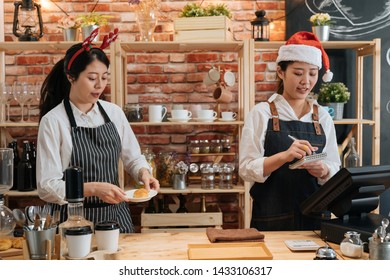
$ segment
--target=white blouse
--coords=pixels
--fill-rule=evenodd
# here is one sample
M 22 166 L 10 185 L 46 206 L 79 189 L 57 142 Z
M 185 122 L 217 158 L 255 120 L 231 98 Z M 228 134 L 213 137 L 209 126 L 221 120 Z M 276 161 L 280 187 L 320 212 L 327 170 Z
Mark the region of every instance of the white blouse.
M 45 201 L 60 204 L 64 204 L 65 192 L 65 181 L 62 180 L 64 171 L 70 166 L 72 149 L 71 126 L 62 101 L 61 103 L 46 114 L 40 121 L 37 142 L 37 160 L 36 164 L 37 176 L 37 187 L 40 198 Z M 149 166 L 141 152 L 139 144 L 122 109 L 115 104 L 101 100 L 98 100 L 113 123 L 115 124 L 122 143 L 121 159 L 125 169 L 133 178 L 138 178 L 138 172 L 140 168 L 144 167 L 150 170 Z M 105 124 L 105 121 L 96 103 L 93 109 L 86 114 L 80 111 L 75 105 L 70 102 L 77 126 L 93 128 Z
M 263 176 L 265 158 L 264 153 L 264 143 L 268 122 L 272 115 L 269 106 L 268 102 L 261 102 L 254 107 L 248 114 L 245 119 L 239 150 L 239 174 L 243 179 L 252 183 L 257 182 L 264 183 L 269 176 Z M 319 105 L 319 122 L 323 129 L 326 136 L 326 144 L 322 152 L 327 152 L 327 158 L 323 161 L 329 167 L 329 176 L 324 179 L 318 179 L 318 183 L 322 185 L 339 170 L 341 164 L 339 154 L 334 124 L 332 119 L 328 112 Z M 311 107 L 310 112 L 306 114 L 299 120 L 292 108 L 282 95 L 274 93 L 269 99 L 269 102 L 274 101 L 277 108 L 280 120 L 288 121 L 295 120 L 312 123 L 313 104 L 318 104 L 316 100 L 312 99 L 307 99 Z

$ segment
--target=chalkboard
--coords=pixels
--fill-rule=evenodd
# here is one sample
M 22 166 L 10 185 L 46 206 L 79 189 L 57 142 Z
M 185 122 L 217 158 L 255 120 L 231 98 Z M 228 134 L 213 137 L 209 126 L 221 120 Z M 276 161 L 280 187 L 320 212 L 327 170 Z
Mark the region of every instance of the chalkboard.
M 390 129 L 387 127 L 390 119 L 390 74 L 390 0 L 293 0 L 291 1 L 286 1 L 286 39 L 296 32 L 301 31 L 311 31 L 311 25 L 309 21 L 310 16 L 316 13 L 328 13 L 331 17 L 333 21 L 331 28 L 329 40 L 333 41 L 344 40 L 352 41 L 357 40 L 363 41 L 377 38 L 381 38 L 381 131 L 380 164 L 390 164 L 390 145 L 385 144 L 390 140 Z M 355 59 L 352 52 L 344 50 L 332 50 L 327 52 L 330 58 L 331 69 L 334 74 L 333 82 L 337 82 L 342 81 L 347 85 L 351 92 L 355 92 L 355 72 L 348 69 L 354 69 Z M 363 106 L 364 117 L 371 117 L 372 107 L 372 100 L 371 96 L 372 82 L 372 75 L 364 75 L 364 93 L 369 93 L 364 95 Z M 363 165 L 371 165 L 371 150 L 372 134 L 370 129 L 365 126 L 364 131 L 363 147 L 364 149 Z M 355 116 L 354 107 L 354 97 L 352 93 L 351 101 L 346 104 L 344 118 Z M 347 126 L 336 126 L 338 140 L 342 139 L 351 128 Z M 372 73 L 372 60 L 365 63 L 364 68 L 365 73 Z

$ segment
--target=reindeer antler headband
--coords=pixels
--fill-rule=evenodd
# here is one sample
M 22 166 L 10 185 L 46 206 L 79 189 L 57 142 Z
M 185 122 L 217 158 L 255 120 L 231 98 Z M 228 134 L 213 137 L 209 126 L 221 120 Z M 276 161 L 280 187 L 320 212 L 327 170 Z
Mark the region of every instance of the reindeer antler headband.
M 77 57 L 79 55 L 84 51 L 89 51 L 93 48 L 97 48 L 102 50 L 106 48 L 113 42 L 117 39 L 118 35 L 118 28 L 115 28 L 113 32 L 111 32 L 107 35 L 104 36 L 103 41 L 100 47 L 99 47 L 92 45 L 93 40 L 95 39 L 98 34 L 99 28 L 99 27 L 95 29 L 94 29 L 90 36 L 86 38 L 82 44 L 82 48 L 81 48 L 75 53 L 74 54 L 69 61 L 67 68 L 68 72 L 69 71 L 74 61 Z

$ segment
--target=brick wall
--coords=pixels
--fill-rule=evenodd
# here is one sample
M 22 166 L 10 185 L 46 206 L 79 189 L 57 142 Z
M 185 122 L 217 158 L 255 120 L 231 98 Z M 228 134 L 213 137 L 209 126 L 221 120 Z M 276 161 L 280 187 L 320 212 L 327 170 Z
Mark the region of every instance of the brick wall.
M 207 52 L 205 53 L 157 53 L 149 54 L 135 53 L 127 56 L 127 84 L 128 94 L 126 101 L 132 103 L 140 103 L 146 105 L 157 102 L 166 104 L 169 110 L 173 104 L 200 104 L 214 108 L 215 103 L 212 97 L 212 88 L 204 86 L 202 82 L 205 73 L 210 66 L 215 65 L 237 72 L 237 53 L 227 53 Z M 258 9 L 265 9 L 269 19 L 281 19 L 272 21 L 271 40 L 284 40 L 285 29 L 284 12 L 285 0 L 275 1 L 258 1 L 257 7 L 255 1 L 217 1 L 225 4 L 231 9 L 233 16 L 233 22 L 234 40 L 240 41 L 251 37 L 251 28 L 250 21 L 254 19 L 254 11 Z M 63 53 L 37 52 L 25 51 L 27 52 L 9 52 L 6 56 L 6 83 L 17 81 L 34 83 L 38 81 L 42 81 L 54 63 L 62 57 Z M 133 126 L 135 131 L 142 146 L 151 146 L 155 152 L 161 151 L 174 150 L 184 155 L 186 148 L 186 135 L 207 131 L 212 127 L 197 127 L 181 126 L 177 127 L 167 126 L 145 127 Z M 109 27 L 104 28 L 101 36 L 116 26 L 120 29 L 120 40 L 125 41 L 133 41 L 139 38 L 135 14 L 133 5 L 128 5 L 127 0 L 119 0 L 113 1 L 101 0 L 97 6 L 96 11 L 111 15 Z M 256 100 L 259 101 L 276 89 L 275 60 L 276 52 L 258 52 L 255 57 L 255 64 Z M 162 0 L 158 23 L 154 37 L 156 41 L 170 41 L 173 37 L 173 23 L 172 19 L 177 17 L 182 8 L 189 1 L 166 1 Z M 46 1 L 46 5 L 42 4 L 44 27 L 44 35 L 41 41 L 63 41 L 63 36 L 56 23 L 64 14 L 51 1 Z M 236 227 L 238 222 L 237 215 L 237 201 L 231 197 L 221 198 L 210 196 L 207 202 L 213 202 L 219 199 L 219 203 L 224 211 L 224 227 Z M 69 14 L 79 14 L 91 11 L 96 1 L 78 0 L 55 0 L 55 3 Z M 17 41 L 16 37 L 12 33 L 12 26 L 14 7 L 13 0 L 4 0 L 4 22 L 5 41 Z M 10 129 L 11 136 L 20 139 L 35 140 L 37 128 L 19 129 Z M 221 108 L 237 111 L 237 85 L 230 89 L 234 95 L 233 102 Z M 11 109 L 11 114 L 14 121 L 20 120 L 20 108 L 15 101 Z M 220 132 L 235 133 L 234 127 L 220 126 L 216 129 Z M 37 120 L 38 112 L 36 108 L 37 102 L 33 102 L 31 112 L 33 120 Z M 139 208 L 134 208 L 136 223 L 139 218 Z M 106 97 L 110 99 L 108 87 Z

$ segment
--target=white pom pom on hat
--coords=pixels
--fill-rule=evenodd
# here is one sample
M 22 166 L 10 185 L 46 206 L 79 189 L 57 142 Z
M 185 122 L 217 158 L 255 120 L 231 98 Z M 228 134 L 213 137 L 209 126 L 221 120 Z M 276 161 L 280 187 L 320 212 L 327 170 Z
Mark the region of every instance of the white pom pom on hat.
M 279 48 L 278 57 L 276 63 L 283 61 L 297 61 L 304 62 L 318 66 L 320 70 L 323 66 L 326 72 L 321 79 L 325 82 L 329 82 L 333 79 L 333 74 L 330 70 L 330 65 L 328 56 L 317 37 L 311 32 L 302 31 L 294 34 L 287 40 L 285 45 Z

